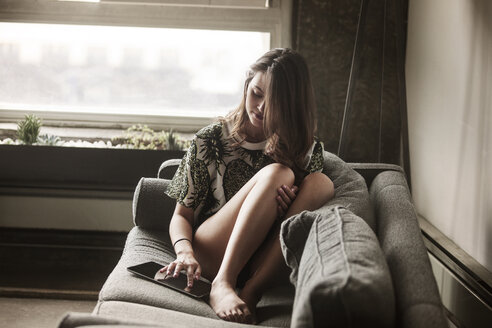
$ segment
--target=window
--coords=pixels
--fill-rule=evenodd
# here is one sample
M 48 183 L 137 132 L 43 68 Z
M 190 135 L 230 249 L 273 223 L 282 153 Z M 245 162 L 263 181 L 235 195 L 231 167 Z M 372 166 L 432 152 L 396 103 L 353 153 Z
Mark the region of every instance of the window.
M 176 113 L 181 116 L 208 117 L 223 115 L 236 105 L 241 96 L 243 77 L 248 65 L 269 48 L 269 33 L 155 28 L 92 26 L 49 24 L 0 23 L 0 62 L 5 63 L 0 68 L 0 106 L 5 109 L 59 112 L 105 114 L 133 114 L 171 116 Z
M 290 45 L 282 31 L 289 23 L 285 17 L 290 17 L 290 1 L 193 0 L 181 1 L 162 0 L 130 1 L 101 1 L 97 3 L 71 0 L 0 1 L 0 28 L 0 120 L 5 121 L 17 120 L 30 111 L 42 117 L 44 121 L 101 126 L 114 125 L 122 126 L 141 123 L 164 128 L 173 127 L 183 131 L 196 129 L 206 124 L 214 117 L 225 114 L 239 104 L 246 69 L 253 61 L 270 48 Z

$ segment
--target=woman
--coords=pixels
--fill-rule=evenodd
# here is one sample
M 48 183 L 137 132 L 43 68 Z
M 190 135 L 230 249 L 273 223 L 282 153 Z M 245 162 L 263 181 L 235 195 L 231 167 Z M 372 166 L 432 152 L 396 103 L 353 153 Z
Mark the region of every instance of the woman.
M 184 269 L 187 273 L 189 286 L 202 275 L 212 281 L 209 303 L 219 317 L 225 320 L 248 323 L 255 322 L 254 311 L 265 289 L 289 273 L 281 252 L 279 237 L 280 221 L 304 210 L 316 210 L 334 196 L 334 187 L 330 179 L 321 172 L 323 165 L 323 145 L 314 139 L 315 125 L 315 102 L 308 69 L 304 59 L 295 51 L 288 49 L 275 49 L 266 53 L 251 66 L 245 82 L 243 99 L 238 108 L 219 121 L 199 131 L 182 161 L 167 191 L 168 196 L 178 199 L 170 225 L 170 235 L 178 258 L 160 271 L 176 276 Z M 238 295 L 235 289 L 242 286 Z

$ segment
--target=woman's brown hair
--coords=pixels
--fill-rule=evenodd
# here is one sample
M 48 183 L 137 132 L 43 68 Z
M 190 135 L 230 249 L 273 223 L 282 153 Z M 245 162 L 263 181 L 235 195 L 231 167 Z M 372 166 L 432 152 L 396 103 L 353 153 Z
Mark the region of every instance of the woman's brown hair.
M 303 57 L 298 53 L 290 49 L 278 48 L 269 51 L 262 56 L 250 67 L 245 80 L 243 98 L 238 108 L 227 115 L 225 119 L 232 119 L 234 124 L 232 132 L 233 136 L 244 135 L 244 129 L 249 118 L 246 111 L 246 99 L 248 87 L 255 74 L 259 72 L 265 73 L 266 80 L 265 103 L 263 128 L 267 141 L 266 152 L 274 160 L 291 168 L 298 178 L 304 171 L 306 155 L 312 146 L 316 129 L 315 113 L 316 109 L 315 100 L 308 67 Z

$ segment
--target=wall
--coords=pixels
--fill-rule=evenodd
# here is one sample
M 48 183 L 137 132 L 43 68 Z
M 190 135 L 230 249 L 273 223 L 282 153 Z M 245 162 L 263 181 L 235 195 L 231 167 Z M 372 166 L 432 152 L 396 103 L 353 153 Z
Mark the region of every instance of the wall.
M 492 272 L 492 86 L 492 2 L 488 0 L 409 0 L 408 37 L 406 59 L 407 94 L 410 154 L 413 196 L 418 212 Z
M 170 159 L 183 157 L 184 151 L 157 150 L 149 151 L 134 149 L 82 148 L 68 147 L 32 146 L 18 146 L 0 145 L 0 227 L 19 228 L 65 229 L 72 230 L 128 231 L 133 227 L 132 208 L 133 193 L 141 177 L 155 177 L 161 164 Z
M 8 195 L 0 195 L 0 227 L 19 228 L 57 229 L 76 230 L 115 231 L 128 231 L 133 227 L 132 210 L 132 200 L 100 198 L 52 197 Z

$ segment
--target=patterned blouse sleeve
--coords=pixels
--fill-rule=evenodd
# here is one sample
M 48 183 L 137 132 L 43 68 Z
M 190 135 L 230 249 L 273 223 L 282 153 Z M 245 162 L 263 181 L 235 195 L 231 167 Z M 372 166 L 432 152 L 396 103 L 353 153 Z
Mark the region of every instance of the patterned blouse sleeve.
M 323 143 L 320 141 L 316 140 L 315 143 L 312 155 L 311 156 L 309 163 L 307 167 L 307 170 L 309 173 L 320 172 L 323 170 L 324 156 L 323 158 L 324 148 Z
M 197 139 L 194 138 L 187 152 L 183 158 L 171 182 L 166 191 L 166 194 L 170 197 L 176 199 L 178 203 L 186 207 L 196 209 L 203 203 L 207 196 L 210 180 L 207 168 L 204 162 L 197 158 Z

